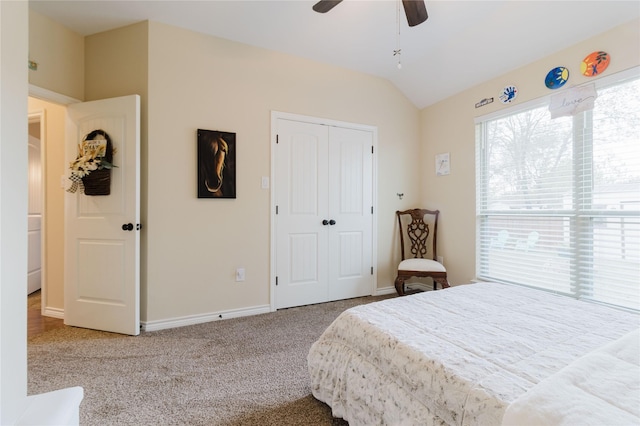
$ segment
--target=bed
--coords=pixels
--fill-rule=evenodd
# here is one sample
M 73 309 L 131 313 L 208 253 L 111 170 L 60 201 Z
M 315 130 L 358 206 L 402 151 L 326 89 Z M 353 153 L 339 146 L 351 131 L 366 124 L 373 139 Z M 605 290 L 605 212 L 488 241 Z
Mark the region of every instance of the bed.
M 543 413 L 541 419 L 557 419 L 556 424 L 563 424 L 563 411 L 577 412 L 582 421 L 594 398 L 604 401 L 599 407 L 605 407 L 624 424 L 640 424 L 640 378 L 638 333 L 640 318 L 637 314 L 527 288 L 493 283 L 476 283 L 386 300 L 352 308 L 342 313 L 311 347 L 307 358 L 313 397 L 331 406 L 333 416 L 345 419 L 352 425 L 502 425 L 518 425 L 524 419 L 533 418 L 531 412 Z M 600 370 L 607 364 L 628 379 L 622 392 L 618 380 L 609 380 L 607 388 L 593 375 L 596 384 L 592 399 L 585 398 L 585 408 L 575 408 L 574 388 L 583 386 L 595 364 L 600 376 L 608 376 Z M 612 347 L 614 355 L 589 365 L 589 358 Z M 543 395 L 550 390 L 557 393 L 545 399 L 549 407 L 542 407 Z M 568 383 L 564 391 L 549 380 Z

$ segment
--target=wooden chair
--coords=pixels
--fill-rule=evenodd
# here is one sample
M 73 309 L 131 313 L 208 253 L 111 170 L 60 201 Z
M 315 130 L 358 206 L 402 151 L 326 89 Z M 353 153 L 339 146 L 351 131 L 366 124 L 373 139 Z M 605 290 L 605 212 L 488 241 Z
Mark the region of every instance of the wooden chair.
M 411 209 L 404 211 L 396 211 L 399 228 L 402 260 L 399 265 L 395 285 L 398 295 L 403 296 L 414 292 L 405 290 L 405 281 L 412 277 L 429 277 L 433 279 L 434 290 L 436 290 L 438 282 L 443 289 L 449 287 L 446 270 L 444 266 L 437 261 L 436 245 L 437 241 L 437 224 L 439 213 L 438 209 L 434 211 L 423 209 Z

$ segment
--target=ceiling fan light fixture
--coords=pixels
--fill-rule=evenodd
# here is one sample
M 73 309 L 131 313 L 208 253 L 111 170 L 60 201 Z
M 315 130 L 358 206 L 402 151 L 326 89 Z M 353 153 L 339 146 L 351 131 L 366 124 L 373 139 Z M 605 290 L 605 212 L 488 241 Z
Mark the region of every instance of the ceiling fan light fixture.
M 396 20 L 398 33 L 397 34 L 397 48 L 394 52 L 394 56 L 398 56 L 397 69 L 402 69 L 401 59 L 400 38 L 400 1 L 402 1 L 405 14 L 409 27 L 412 27 L 420 24 L 426 21 L 428 17 L 426 9 L 425 0 L 401 0 L 397 0 L 398 4 Z M 327 13 L 343 0 L 321 0 L 314 4 L 312 8 L 315 12 L 322 13 Z
M 398 58 L 397 67 L 399 70 L 402 69 L 401 58 L 401 49 L 396 49 L 398 50 L 394 50 L 393 56 Z
M 424 0 L 402 0 L 408 24 L 411 27 L 418 25 L 427 20 L 428 16 Z M 343 0 L 320 0 L 312 6 L 313 10 L 319 13 L 327 13 Z

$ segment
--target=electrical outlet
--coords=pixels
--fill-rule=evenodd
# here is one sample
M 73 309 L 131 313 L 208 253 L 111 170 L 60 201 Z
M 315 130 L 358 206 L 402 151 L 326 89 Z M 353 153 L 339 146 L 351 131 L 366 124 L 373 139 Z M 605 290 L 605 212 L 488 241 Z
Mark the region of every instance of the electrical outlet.
M 437 260 L 439 262 L 437 263 L 444 264 L 444 261 L 443 256 L 437 256 Z
M 245 269 L 243 268 L 237 268 L 236 271 L 236 276 L 235 280 L 236 282 L 240 282 L 245 280 Z

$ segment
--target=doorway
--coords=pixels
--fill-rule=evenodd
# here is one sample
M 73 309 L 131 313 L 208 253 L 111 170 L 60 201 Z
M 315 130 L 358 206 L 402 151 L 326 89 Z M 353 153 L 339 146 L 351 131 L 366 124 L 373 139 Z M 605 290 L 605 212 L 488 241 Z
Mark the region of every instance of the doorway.
M 71 185 L 68 158 L 68 129 L 71 104 L 75 109 L 83 102 L 45 89 L 29 85 L 29 112 L 42 111 L 46 122 L 41 133 L 43 147 L 44 197 L 44 219 L 42 223 L 42 241 L 43 259 L 41 300 L 43 316 L 66 319 L 69 312 L 65 297 L 66 273 L 65 243 L 67 230 L 73 228 L 65 225 L 65 208 L 67 192 Z M 135 164 L 136 172 L 128 171 L 129 178 L 139 183 L 137 149 L 136 156 L 127 153 L 128 164 Z M 136 129 L 136 147 L 139 143 L 139 98 L 136 102 L 136 123 L 127 121 L 127 129 Z M 139 201 L 129 201 L 122 203 L 127 206 L 136 206 L 136 214 L 127 218 L 125 222 L 140 223 L 139 212 Z M 113 181 L 126 188 L 133 188 L 130 184 L 122 180 L 124 162 L 116 170 Z M 135 267 L 136 281 L 136 295 L 139 291 L 139 249 L 135 248 L 135 255 L 126 257 L 126 259 L 134 259 L 136 263 Z M 135 334 L 139 333 L 139 302 L 135 302 L 136 322 L 133 326 Z M 88 208 L 106 201 L 99 199 L 93 200 L 83 199 L 84 206 Z M 133 232 L 136 236 L 136 248 L 139 243 L 139 232 Z M 123 115 L 119 112 L 116 121 L 123 119 Z M 99 101 L 83 103 L 97 105 Z M 123 228 L 118 224 L 117 228 L 120 234 Z M 76 139 L 75 130 L 70 133 Z M 77 147 L 73 146 L 75 156 Z
M 40 221 L 41 283 L 40 298 L 41 312 L 43 316 L 64 319 L 64 192 L 68 185 L 64 146 L 65 136 L 65 121 L 67 105 L 78 101 L 68 97 L 30 85 L 28 101 L 28 115 L 30 128 L 39 125 L 42 193 L 40 201 L 42 208 Z

